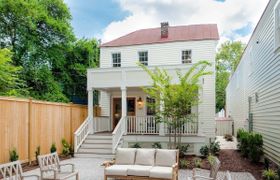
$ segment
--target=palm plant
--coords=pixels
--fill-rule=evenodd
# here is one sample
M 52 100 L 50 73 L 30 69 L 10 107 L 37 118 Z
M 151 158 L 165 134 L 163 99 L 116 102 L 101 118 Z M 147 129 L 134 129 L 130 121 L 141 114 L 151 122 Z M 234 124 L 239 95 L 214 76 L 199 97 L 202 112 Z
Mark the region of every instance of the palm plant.
M 175 148 L 181 145 L 181 137 L 182 135 L 180 130 L 186 122 L 193 121 L 197 116 L 191 112 L 192 107 L 197 105 L 200 103 L 199 96 L 199 91 L 201 88 L 201 84 L 200 82 L 202 77 L 208 75 L 212 74 L 212 72 L 206 70 L 211 64 L 206 61 L 201 61 L 191 66 L 187 72 L 183 74 L 181 71 L 177 70 L 176 72 L 178 80 L 178 83 L 174 83 L 172 76 L 169 75 L 166 70 L 157 68 L 153 71 L 147 68 L 146 66 L 139 64 L 149 75 L 153 82 L 152 86 L 143 88 L 144 92 L 146 92 L 151 98 L 155 99 L 155 103 L 153 105 L 156 113 L 156 117 L 157 123 L 163 122 L 162 123 L 166 124 L 168 130 L 169 138 L 169 148 Z M 173 137 L 173 143 L 171 139 L 171 138 Z M 172 133 L 174 133 L 172 137 L 171 136 Z

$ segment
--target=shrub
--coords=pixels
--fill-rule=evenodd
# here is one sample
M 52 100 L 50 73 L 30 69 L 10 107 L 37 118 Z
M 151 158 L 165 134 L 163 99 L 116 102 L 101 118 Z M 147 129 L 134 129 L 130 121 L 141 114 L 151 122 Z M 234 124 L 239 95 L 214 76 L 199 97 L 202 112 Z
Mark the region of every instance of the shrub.
M 264 158 L 264 162 L 265 170 L 268 170 L 269 168 L 269 163 L 270 163 L 268 158 Z
M 218 155 L 220 150 L 220 146 L 219 142 L 212 142 L 208 145 L 205 145 L 200 148 L 200 152 L 203 157 L 207 157 L 210 153 L 214 155 Z
M 179 164 L 180 168 L 187 168 L 190 164 L 190 162 L 184 159 L 181 159 Z
M 277 180 L 278 179 L 278 175 L 277 174 L 274 170 L 270 169 L 266 170 L 264 170 L 262 174 L 262 177 L 266 180 Z
M 37 146 L 35 153 L 35 155 L 37 163 L 38 163 L 38 157 L 40 154 L 40 146 Z
M 224 137 L 225 140 L 228 141 L 233 141 L 233 136 L 229 134 L 225 134 Z
M 200 149 L 200 153 L 203 157 L 207 157 L 209 153 L 209 147 L 206 145 L 202 146 Z
M 249 158 L 252 162 L 258 162 L 263 154 L 263 142 L 262 135 L 257 133 L 249 132 L 246 131 L 242 129 L 239 129 L 237 133 L 238 147 L 242 155 Z
M 184 157 L 184 156 L 187 152 L 188 149 L 190 145 L 189 144 L 185 145 L 181 145 L 176 148 L 179 149 L 179 157 Z
M 277 171 L 278 177 L 279 179 L 280 177 L 280 166 L 279 166 Z
M 62 139 L 62 142 L 61 140 L 63 147 L 62 154 L 65 156 L 69 156 L 70 155 L 70 151 L 71 147 L 69 143 L 64 139 Z
M 195 158 L 194 160 L 194 164 L 196 168 L 201 168 L 202 162 L 203 161 L 199 158 Z
M 56 152 L 57 148 L 56 149 L 56 144 L 54 143 L 52 143 L 50 150 L 51 154 L 52 153 Z
M 261 135 L 257 133 L 250 133 L 248 137 L 248 153 L 249 151 L 248 155 L 249 159 L 253 162 L 259 162 L 261 157 L 263 154 L 263 142 L 262 135 Z
M 238 130 L 237 134 L 238 144 L 238 148 L 243 156 L 248 157 L 249 151 L 248 147 L 249 145 L 249 141 L 248 143 L 249 137 L 249 135 L 250 133 L 242 129 Z
M 152 148 L 158 149 L 162 149 L 162 146 L 160 142 L 156 142 L 152 144 Z
M 13 149 L 9 151 L 10 160 L 11 162 L 16 161 L 19 159 L 19 156 L 17 152 L 16 148 L 13 148 Z
M 132 148 L 142 148 L 140 144 L 140 143 L 137 142 L 130 147 Z
M 210 154 L 207 158 L 208 161 L 211 166 L 213 166 L 215 160 L 215 156 L 214 156 Z

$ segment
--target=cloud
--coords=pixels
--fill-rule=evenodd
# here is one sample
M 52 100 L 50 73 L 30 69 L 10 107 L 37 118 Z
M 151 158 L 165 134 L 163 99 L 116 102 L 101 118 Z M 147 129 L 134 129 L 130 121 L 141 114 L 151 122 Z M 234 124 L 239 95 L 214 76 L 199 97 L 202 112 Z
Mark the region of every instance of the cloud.
M 123 11 L 129 11 L 130 15 L 121 20 L 111 22 L 103 31 L 102 42 L 107 42 L 123 35 L 139 29 L 155 27 L 159 27 L 161 21 L 168 21 L 171 26 L 192 24 L 209 23 L 217 23 L 222 41 L 229 40 L 242 40 L 243 42 L 247 42 L 249 36 L 252 32 L 269 0 L 228 0 L 224 1 L 204 0 L 125 0 L 119 0 L 119 4 Z

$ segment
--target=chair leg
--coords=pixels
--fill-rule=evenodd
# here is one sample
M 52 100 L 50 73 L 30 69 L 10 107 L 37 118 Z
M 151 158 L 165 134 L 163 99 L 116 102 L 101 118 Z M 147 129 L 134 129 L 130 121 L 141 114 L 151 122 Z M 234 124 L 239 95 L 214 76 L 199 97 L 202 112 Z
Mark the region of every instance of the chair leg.
M 79 180 L 79 173 L 77 173 L 76 176 L 76 180 Z
M 104 180 L 107 180 L 107 176 L 105 174 L 104 176 Z

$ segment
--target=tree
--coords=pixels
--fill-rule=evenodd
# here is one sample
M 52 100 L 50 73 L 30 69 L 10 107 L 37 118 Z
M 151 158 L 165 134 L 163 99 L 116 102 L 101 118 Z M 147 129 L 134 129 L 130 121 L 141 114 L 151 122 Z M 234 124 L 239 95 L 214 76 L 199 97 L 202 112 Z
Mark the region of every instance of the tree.
M 0 0 L 0 46 L 6 48 L 11 48 L 12 52 L 13 52 L 12 63 L 17 66 L 22 66 L 23 70 L 20 77 L 25 81 L 30 91 L 30 95 L 38 99 L 43 99 L 53 101 L 62 101 L 67 102 L 68 98 L 63 93 L 63 84 L 58 77 L 57 73 L 61 73 L 66 63 L 65 54 L 75 39 L 70 22 L 71 18 L 71 15 L 67 6 L 62 0 L 27 0 Z
M 227 41 L 221 45 L 216 56 L 216 112 L 218 112 L 225 107 L 226 91 L 225 93 L 226 89 L 228 83 L 230 74 L 232 74 L 236 69 L 239 63 L 244 50 L 245 46 L 241 41 L 231 42 L 233 41 Z
M 7 49 L 0 49 L 0 95 L 5 95 L 22 96 L 27 95 L 27 93 L 24 82 L 22 82 L 19 78 L 19 73 L 22 68 L 21 67 L 17 67 L 13 65 L 12 64 L 12 59 L 11 61 L 12 53 Z
M 67 60 L 65 65 L 64 72 L 60 78 L 63 82 L 64 86 L 64 94 L 70 99 L 76 98 L 82 100 L 87 98 L 87 68 L 95 68 L 99 66 L 99 42 L 95 39 L 80 39 L 73 44 L 66 57 Z
M 169 131 L 169 148 L 175 148 L 181 146 L 181 135 L 179 129 L 182 128 L 183 124 L 194 119 L 196 115 L 191 113 L 191 108 L 199 104 L 200 103 L 199 96 L 199 90 L 201 87 L 199 81 L 202 77 L 212 73 L 205 69 L 212 64 L 206 61 L 202 61 L 195 64 L 183 75 L 181 71 L 177 71 L 177 77 L 180 83 L 174 84 L 172 80 L 172 76 L 169 75 L 166 70 L 157 68 L 153 71 L 143 65 L 140 65 L 149 75 L 153 82 L 152 86 L 143 89 L 151 98 L 155 99 L 154 108 L 155 109 L 157 122 L 162 122 L 166 124 Z M 172 144 L 171 140 L 171 133 L 174 129 L 173 142 Z

